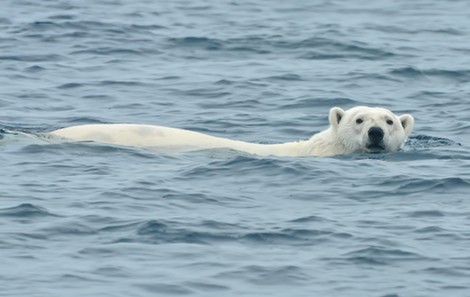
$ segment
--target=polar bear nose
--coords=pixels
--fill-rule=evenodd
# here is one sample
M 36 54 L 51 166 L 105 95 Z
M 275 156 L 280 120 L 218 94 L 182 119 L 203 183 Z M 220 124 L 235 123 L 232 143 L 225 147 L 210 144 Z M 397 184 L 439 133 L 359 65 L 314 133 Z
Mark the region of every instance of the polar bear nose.
M 383 140 L 384 134 L 383 130 L 379 127 L 371 127 L 368 131 L 368 135 L 370 140 L 375 143 L 377 143 Z

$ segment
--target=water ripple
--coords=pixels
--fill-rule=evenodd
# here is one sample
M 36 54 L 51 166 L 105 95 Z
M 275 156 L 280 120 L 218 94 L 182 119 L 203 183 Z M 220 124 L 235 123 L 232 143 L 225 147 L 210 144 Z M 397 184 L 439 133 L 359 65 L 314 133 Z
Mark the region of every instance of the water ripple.
M 410 252 L 400 249 L 391 249 L 382 247 L 374 246 L 364 248 L 349 252 L 343 255 L 346 260 L 361 264 L 381 265 L 385 265 L 395 263 L 402 261 L 420 261 L 427 260 L 427 258 L 421 255 L 416 253 Z
M 425 79 L 434 78 L 445 79 L 454 81 L 459 82 L 464 82 L 469 80 L 470 76 L 470 71 L 465 69 L 459 70 L 437 69 L 419 69 L 415 67 L 403 67 L 390 70 L 388 73 L 393 76 L 396 76 L 411 79 L 409 78 L 418 79 Z
M 28 203 L 24 203 L 14 207 L 0 209 L 0 216 L 8 217 L 23 218 L 27 218 L 48 217 L 55 217 L 59 216 L 50 212 L 45 208 Z

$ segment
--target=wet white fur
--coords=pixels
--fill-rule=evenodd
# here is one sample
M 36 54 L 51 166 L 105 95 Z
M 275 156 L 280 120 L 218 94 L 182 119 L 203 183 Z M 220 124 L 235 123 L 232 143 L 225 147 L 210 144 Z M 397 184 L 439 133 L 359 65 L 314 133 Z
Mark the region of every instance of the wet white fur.
M 76 126 L 60 129 L 49 133 L 72 141 L 94 141 L 103 143 L 137 147 L 186 151 L 219 148 L 226 148 L 263 156 L 271 155 L 276 156 L 329 156 L 361 152 L 369 152 L 366 146 L 368 139 L 367 132 L 370 127 L 375 126 L 382 128 L 384 133 L 385 152 L 398 151 L 403 145 L 407 137 L 411 133 L 414 123 L 413 116 L 407 115 L 397 116 L 387 109 L 364 107 L 360 106 L 345 111 L 337 107 L 331 109 L 329 115 L 330 128 L 314 135 L 308 140 L 276 144 L 258 144 L 212 136 L 188 130 L 159 126 L 131 124 L 93 124 Z M 359 116 L 364 120 L 360 125 L 355 122 Z M 392 120 L 394 125 L 387 124 L 387 119 Z

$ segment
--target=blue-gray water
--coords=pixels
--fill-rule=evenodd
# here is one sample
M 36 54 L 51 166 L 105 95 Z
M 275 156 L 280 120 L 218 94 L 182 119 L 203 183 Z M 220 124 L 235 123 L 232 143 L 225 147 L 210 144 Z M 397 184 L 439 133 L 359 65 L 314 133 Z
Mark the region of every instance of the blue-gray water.
M 275 297 L 298 296 L 470 296 L 470 24 L 469 1 L 338 1 L 199 1 L 101 0 L 64 1 L 3 0 L 0 11 L 0 296 L 268 296 Z M 409 143 L 402 152 L 380 155 L 359 155 L 330 158 L 263 158 L 221 150 L 179 154 L 160 154 L 139 149 L 87 143 L 47 143 L 33 134 L 82 123 L 145 123 L 185 128 L 230 138 L 269 143 L 304 139 L 328 126 L 327 113 L 332 106 L 347 108 L 358 105 L 383 106 L 397 113 L 412 113 L 417 122 Z

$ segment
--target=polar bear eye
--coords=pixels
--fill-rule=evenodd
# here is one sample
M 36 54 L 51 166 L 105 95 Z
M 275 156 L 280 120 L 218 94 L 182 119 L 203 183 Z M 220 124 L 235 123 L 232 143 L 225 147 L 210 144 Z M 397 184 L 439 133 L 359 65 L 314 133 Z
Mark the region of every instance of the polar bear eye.
M 393 121 L 389 119 L 390 120 L 388 120 L 385 122 L 389 125 L 393 125 Z
M 363 120 L 361 118 L 357 118 L 359 119 L 356 119 L 356 123 L 359 124 L 363 123 Z

